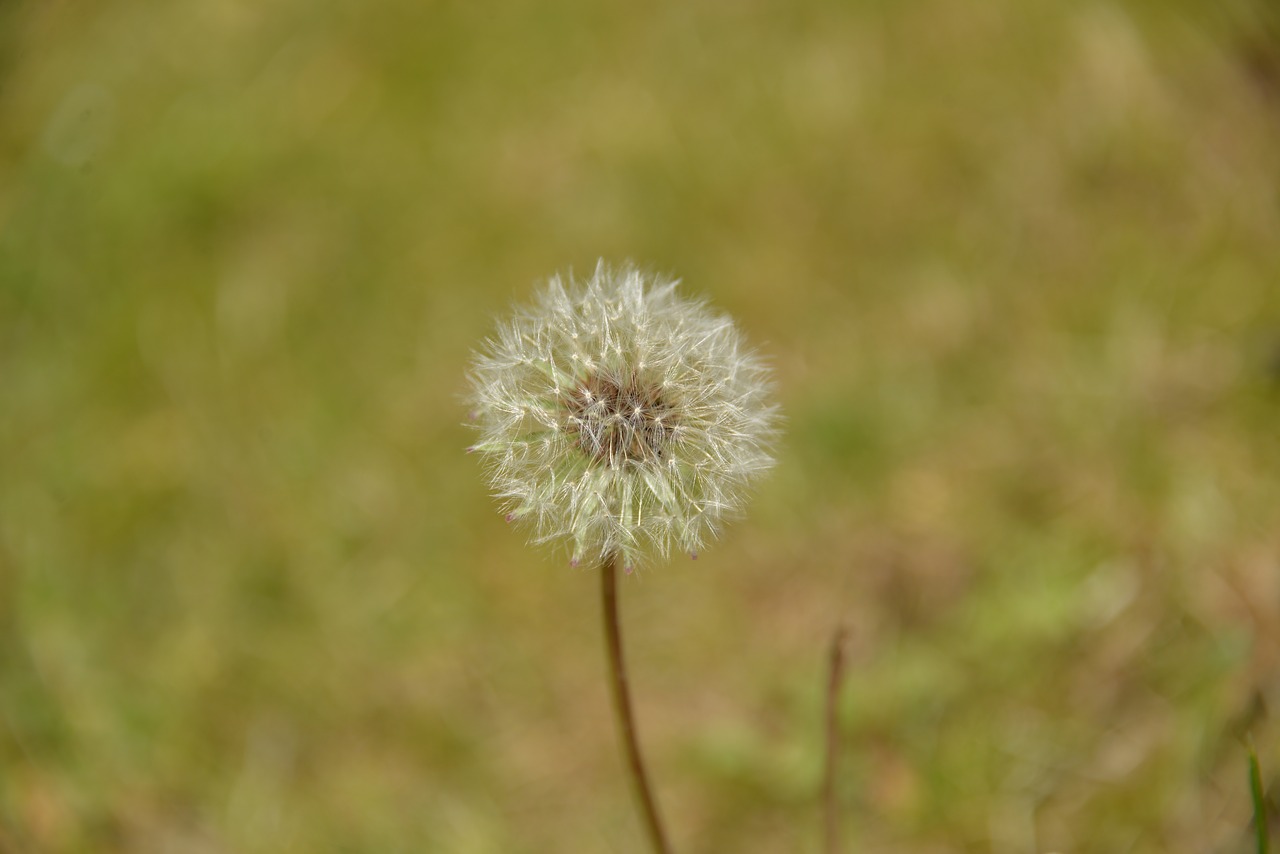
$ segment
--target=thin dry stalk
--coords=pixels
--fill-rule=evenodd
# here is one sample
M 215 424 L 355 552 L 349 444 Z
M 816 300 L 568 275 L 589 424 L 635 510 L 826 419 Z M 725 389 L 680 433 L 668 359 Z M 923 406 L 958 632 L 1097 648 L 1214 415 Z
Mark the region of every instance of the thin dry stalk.
M 601 566 L 603 615 L 612 691 L 618 724 L 629 773 L 635 793 L 640 803 L 643 821 L 656 854 L 671 854 L 672 850 L 668 842 L 640 752 L 622 647 L 620 623 L 617 600 L 618 559 L 614 554 Z

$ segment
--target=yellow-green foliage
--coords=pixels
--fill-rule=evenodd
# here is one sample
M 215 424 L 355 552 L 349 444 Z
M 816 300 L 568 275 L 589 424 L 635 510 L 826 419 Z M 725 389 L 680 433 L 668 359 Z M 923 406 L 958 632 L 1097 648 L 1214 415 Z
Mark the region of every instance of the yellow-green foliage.
M 1280 25 L 1264 4 L 1171 2 L 514 2 L 312 0 L 77 3 L 18 0 L 0 6 L 0 852 L 642 852 L 610 717 L 593 574 L 526 545 L 493 509 L 463 423 L 469 353 L 507 306 L 552 272 L 633 258 L 732 316 L 772 363 L 787 424 L 776 465 L 741 522 L 695 564 L 678 558 L 625 581 L 622 594 L 642 736 L 677 848 L 707 854 L 817 850 L 824 650 L 837 623 L 850 627 L 840 788 L 850 852 L 1247 851 L 1252 810 L 1240 737 L 1252 733 L 1263 769 L 1280 767 L 1275 714 L 1280 684 Z

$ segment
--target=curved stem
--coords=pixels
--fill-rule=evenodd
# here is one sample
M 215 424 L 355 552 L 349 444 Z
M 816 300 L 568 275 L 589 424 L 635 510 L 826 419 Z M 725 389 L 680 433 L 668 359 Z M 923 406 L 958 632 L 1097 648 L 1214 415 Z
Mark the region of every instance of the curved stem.
M 617 601 L 617 557 L 612 555 L 601 568 L 604 624 L 612 691 L 620 734 L 633 787 L 640 802 L 643 819 L 654 850 L 658 854 L 671 854 L 671 849 L 666 837 L 640 752 L 622 648 L 620 624 Z

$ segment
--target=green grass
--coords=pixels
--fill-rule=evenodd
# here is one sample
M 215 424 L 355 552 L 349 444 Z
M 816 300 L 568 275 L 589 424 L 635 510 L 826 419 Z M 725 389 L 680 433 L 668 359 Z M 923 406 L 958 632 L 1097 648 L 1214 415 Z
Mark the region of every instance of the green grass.
M 741 522 L 701 558 L 648 571 L 621 590 L 642 736 L 675 844 L 682 853 L 818 851 L 824 651 L 837 623 L 850 626 L 840 787 L 850 852 L 1255 851 L 1239 731 L 1253 732 L 1261 768 L 1277 768 L 1280 651 L 1280 162 L 1279 31 L 1263 4 L 1129 3 L 667 3 L 627 8 L 565 1 L 517 4 L 294 2 L 52 4 L 20 0 L 0 9 L 0 852 L 643 851 L 611 725 L 593 577 L 523 543 L 495 512 L 467 446 L 462 373 L 492 317 L 553 271 L 630 257 L 673 275 L 735 317 L 776 367 L 788 427 L 778 466 Z

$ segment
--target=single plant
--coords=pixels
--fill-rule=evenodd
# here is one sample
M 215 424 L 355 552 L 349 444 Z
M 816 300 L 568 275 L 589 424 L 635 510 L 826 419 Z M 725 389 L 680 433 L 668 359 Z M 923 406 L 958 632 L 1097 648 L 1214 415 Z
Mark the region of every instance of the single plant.
M 526 524 L 535 542 L 563 542 L 574 565 L 600 566 L 606 639 L 615 706 L 629 769 L 655 851 L 670 851 L 641 757 L 627 685 L 617 606 L 617 569 L 629 572 L 645 560 L 683 550 L 694 558 L 726 521 L 741 512 L 750 484 L 773 464 L 770 450 L 779 422 L 766 366 L 747 348 L 732 321 L 676 293 L 677 282 L 651 278 L 630 265 L 614 270 L 601 263 L 585 283 L 553 277 L 531 307 L 519 307 L 475 357 L 470 376 L 474 423 L 481 436 L 471 450 L 483 455 L 488 479 L 508 521 Z

